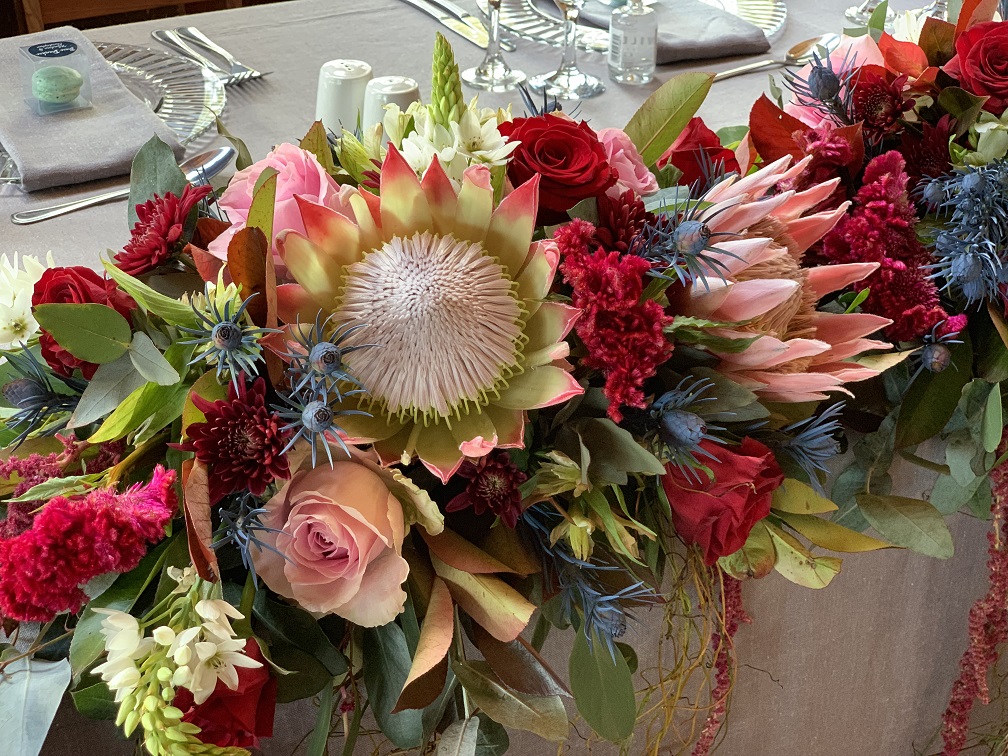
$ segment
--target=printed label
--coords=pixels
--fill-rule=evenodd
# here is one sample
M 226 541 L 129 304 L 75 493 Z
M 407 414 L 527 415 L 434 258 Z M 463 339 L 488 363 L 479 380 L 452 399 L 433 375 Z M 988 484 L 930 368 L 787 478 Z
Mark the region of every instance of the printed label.
M 54 58 L 67 56 L 77 51 L 78 47 L 76 43 L 69 41 L 53 41 L 34 45 L 27 48 L 28 53 L 36 57 L 45 58 Z

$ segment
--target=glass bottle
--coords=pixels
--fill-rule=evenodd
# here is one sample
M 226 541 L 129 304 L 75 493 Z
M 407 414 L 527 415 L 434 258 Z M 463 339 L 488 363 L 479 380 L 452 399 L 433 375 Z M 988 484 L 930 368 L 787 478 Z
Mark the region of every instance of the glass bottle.
M 608 59 L 609 76 L 613 81 L 629 84 L 643 84 L 649 82 L 653 77 L 656 65 L 657 49 L 657 15 L 653 8 L 646 6 L 642 0 L 630 0 L 626 4 L 612 10 L 610 25 L 610 45 Z

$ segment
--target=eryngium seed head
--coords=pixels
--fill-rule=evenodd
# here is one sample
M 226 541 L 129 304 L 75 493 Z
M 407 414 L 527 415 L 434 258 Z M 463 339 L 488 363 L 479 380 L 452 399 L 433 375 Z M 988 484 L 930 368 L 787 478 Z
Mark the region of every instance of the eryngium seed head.
M 661 414 L 660 425 L 662 440 L 670 447 L 679 449 L 695 447 L 702 441 L 707 430 L 706 424 L 697 414 L 679 409 L 668 409 Z
M 334 417 L 333 411 L 323 402 L 318 400 L 314 400 L 306 405 L 302 413 L 302 423 L 307 430 L 313 433 L 323 433 L 327 431 L 331 428 Z
M 47 395 L 45 388 L 40 382 L 29 378 L 18 378 L 3 385 L 2 392 L 4 397 L 10 405 L 19 409 L 23 409 L 34 406 Z
M 316 372 L 323 375 L 328 375 L 340 369 L 342 365 L 342 352 L 339 347 L 329 342 L 322 342 L 313 346 L 309 354 L 309 362 L 312 369 Z
M 949 365 L 951 361 L 951 351 L 946 345 L 939 343 L 933 343 L 925 346 L 921 352 L 922 363 L 926 369 L 933 373 L 938 373 L 944 371 Z
M 809 73 L 807 78 L 808 88 L 813 97 L 822 102 L 830 101 L 837 97 L 840 91 L 841 83 L 839 77 L 831 69 L 820 66 L 814 66 Z
M 685 220 L 674 229 L 673 236 L 673 243 L 676 249 L 680 254 L 688 256 L 697 256 L 704 250 L 711 236 L 711 231 L 705 222 L 695 220 Z
M 216 324 L 211 331 L 211 338 L 214 345 L 218 350 L 229 352 L 236 350 L 242 342 L 242 328 L 230 320 Z

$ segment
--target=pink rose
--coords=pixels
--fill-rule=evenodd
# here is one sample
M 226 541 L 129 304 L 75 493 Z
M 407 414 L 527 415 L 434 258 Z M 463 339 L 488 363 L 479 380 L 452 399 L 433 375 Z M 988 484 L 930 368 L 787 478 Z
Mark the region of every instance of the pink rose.
M 872 39 L 871 35 L 866 34 L 858 37 L 844 37 L 838 47 L 831 52 L 829 57 L 834 73 L 841 77 L 845 73 L 853 69 L 868 65 L 872 65 L 884 67 L 884 60 L 876 42 Z M 827 118 L 817 109 L 796 103 L 792 94 L 792 102 L 786 103 L 784 107 L 785 112 L 813 128 L 820 126 Z M 796 72 L 796 77 L 806 81 L 812 67 L 811 62 Z
M 639 197 L 657 192 L 659 188 L 656 178 L 646 167 L 640 154 L 628 135 L 619 128 L 604 128 L 598 132 L 598 138 L 602 142 L 610 164 L 618 173 L 617 183 L 607 191 L 608 196 L 616 197 L 628 190 L 633 190 Z
M 292 144 L 284 143 L 278 146 L 263 159 L 235 174 L 220 198 L 219 203 L 233 225 L 209 244 L 208 251 L 220 260 L 226 260 L 228 244 L 236 232 L 245 226 L 257 181 L 265 168 L 272 168 L 278 171 L 273 230 L 274 236 L 287 229 L 292 229 L 304 235 L 305 230 L 295 195 L 301 195 L 307 199 L 341 211 L 340 187 L 327 173 L 312 154 Z
M 337 614 L 358 625 L 372 627 L 389 623 L 402 611 L 407 596 L 402 587 L 410 568 L 400 554 L 405 531 L 403 507 L 380 476 L 364 464 L 351 460 L 300 471 L 268 502 L 261 522 L 268 528 L 277 529 L 261 536 L 265 546 L 253 554 L 258 575 L 274 591 L 297 602 L 304 609 L 316 615 Z

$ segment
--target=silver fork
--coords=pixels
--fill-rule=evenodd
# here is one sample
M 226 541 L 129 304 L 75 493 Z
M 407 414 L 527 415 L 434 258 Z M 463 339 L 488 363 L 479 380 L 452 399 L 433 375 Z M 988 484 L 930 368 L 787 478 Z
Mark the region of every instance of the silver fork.
M 252 79 L 260 78 L 271 72 L 260 72 L 240 62 L 228 51 L 214 42 L 195 27 L 190 26 L 177 28 L 173 30 L 186 41 L 197 45 L 217 55 L 225 61 L 230 68 L 229 74 L 231 83 L 236 84 Z

